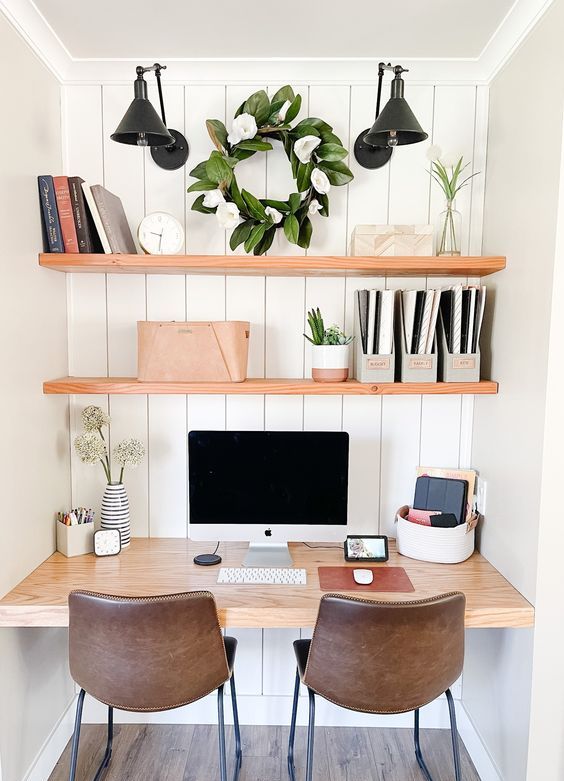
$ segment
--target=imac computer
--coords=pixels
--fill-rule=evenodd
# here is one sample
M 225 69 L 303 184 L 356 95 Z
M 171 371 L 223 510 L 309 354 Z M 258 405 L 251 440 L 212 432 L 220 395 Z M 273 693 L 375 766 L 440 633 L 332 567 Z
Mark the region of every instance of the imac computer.
M 249 567 L 287 567 L 293 564 L 287 545 L 287 541 L 342 541 L 346 538 L 349 458 L 349 435 L 344 432 L 227 431 L 190 431 L 188 436 L 190 537 L 195 540 L 250 541 L 250 546 L 243 565 Z

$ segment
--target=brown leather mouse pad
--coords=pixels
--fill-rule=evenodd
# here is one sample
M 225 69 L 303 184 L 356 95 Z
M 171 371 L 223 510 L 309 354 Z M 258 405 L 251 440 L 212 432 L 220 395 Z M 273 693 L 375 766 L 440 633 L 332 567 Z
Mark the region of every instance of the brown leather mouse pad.
M 318 567 L 318 572 L 321 590 L 328 591 L 341 590 L 367 592 L 414 592 L 414 586 L 404 569 L 400 567 L 353 567 L 340 566 L 336 567 Z M 353 572 L 354 568 L 361 569 L 370 569 L 373 573 L 373 582 L 368 585 L 359 585 L 354 581 Z

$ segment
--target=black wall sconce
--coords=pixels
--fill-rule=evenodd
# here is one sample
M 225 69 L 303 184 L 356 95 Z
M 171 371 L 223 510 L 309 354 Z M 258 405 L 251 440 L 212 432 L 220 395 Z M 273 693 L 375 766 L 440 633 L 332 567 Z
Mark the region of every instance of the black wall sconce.
M 372 127 L 363 131 L 356 140 L 354 148 L 354 154 L 357 161 L 360 165 L 368 169 L 374 169 L 384 166 L 390 159 L 395 146 L 417 143 L 428 138 L 428 134 L 424 132 L 410 108 L 404 97 L 404 82 L 401 76 L 407 70 L 398 65 L 394 66 L 379 62 L 376 114 L 376 119 Z M 395 75 L 391 83 L 391 94 L 389 100 L 380 114 L 380 106 L 383 77 L 386 70 L 392 71 Z
M 188 158 L 189 150 L 187 141 L 183 134 L 176 130 L 167 129 L 161 82 L 161 71 L 165 66 L 156 63 L 149 67 L 136 66 L 137 78 L 134 83 L 134 98 L 115 132 L 111 135 L 111 139 L 120 143 L 142 146 L 151 146 L 151 155 L 156 164 L 167 170 L 175 170 L 183 166 Z M 154 70 L 157 81 L 162 120 L 158 115 L 148 98 L 147 85 L 143 74 Z

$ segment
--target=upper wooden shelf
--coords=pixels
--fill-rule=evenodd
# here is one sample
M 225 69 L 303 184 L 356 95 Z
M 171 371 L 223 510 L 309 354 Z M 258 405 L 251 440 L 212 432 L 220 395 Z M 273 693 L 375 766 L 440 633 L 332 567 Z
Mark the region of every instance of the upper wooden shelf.
M 97 254 L 53 254 L 39 254 L 40 266 L 63 272 L 100 273 L 183 274 L 218 274 L 268 276 L 429 276 L 482 277 L 504 269 L 506 265 L 506 258 L 501 256 L 481 257 L 411 257 L 293 256 L 203 255 L 159 255 Z
M 344 382 L 318 383 L 310 379 L 249 379 L 243 382 L 197 382 L 139 381 L 135 378 L 99 377 L 95 378 L 65 377 L 44 382 L 43 389 L 45 394 L 180 394 L 206 394 L 309 395 L 399 395 L 432 394 L 448 395 L 455 394 L 496 394 L 498 389 L 497 382 L 483 380 L 476 383 L 361 383 L 355 380 Z

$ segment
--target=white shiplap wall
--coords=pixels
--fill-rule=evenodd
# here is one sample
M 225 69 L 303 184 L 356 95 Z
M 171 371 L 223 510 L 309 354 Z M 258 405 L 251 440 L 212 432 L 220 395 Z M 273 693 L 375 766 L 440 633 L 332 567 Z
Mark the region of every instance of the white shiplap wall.
M 72 437 L 80 427 L 80 412 L 87 403 L 103 404 L 112 416 L 112 437 L 137 436 L 147 443 L 148 457 L 142 467 L 126 476 L 134 535 L 185 536 L 187 532 L 186 434 L 191 428 L 345 430 L 351 435 L 350 530 L 392 534 L 395 508 L 409 500 L 418 463 L 453 466 L 469 464 L 473 402 L 471 397 L 322 397 L 204 396 L 123 396 L 70 398 Z M 69 373 L 75 375 L 136 375 L 136 321 L 146 319 L 250 319 L 251 324 L 249 376 L 286 377 L 310 376 L 310 358 L 302 336 L 306 308 L 319 305 L 327 319 L 351 329 L 354 289 L 367 286 L 414 287 L 425 284 L 425 279 L 285 278 L 203 276 L 81 275 L 68 275 L 69 319 Z M 175 85 L 164 87 L 168 125 L 185 132 L 192 150 L 185 170 L 164 172 L 154 164 L 148 151 L 112 142 L 109 138 L 132 98 L 132 86 L 65 86 L 62 118 L 66 135 L 65 174 L 81 176 L 91 184 L 101 183 L 121 197 L 133 230 L 145 213 L 158 209 L 171 212 L 186 226 L 186 253 L 230 253 L 226 237 L 212 217 L 189 211 L 194 195 L 186 195 L 189 169 L 209 155 L 211 145 L 205 129 L 205 118 L 231 119 L 237 106 L 256 89 L 276 90 L 280 85 L 256 84 Z M 331 189 L 331 218 L 316 218 L 310 253 L 346 254 L 351 231 L 358 223 L 432 223 L 443 206 L 441 195 L 429 179 L 425 143 L 397 149 L 390 165 L 378 171 L 366 171 L 350 160 L 355 179 L 349 186 Z M 474 170 L 485 170 L 487 111 L 487 87 L 437 85 L 408 85 L 407 98 L 421 124 L 431 132 L 433 141 L 474 160 Z M 293 675 L 275 673 L 290 666 L 288 651 L 293 633 L 285 630 L 240 630 L 239 688 L 242 694 L 290 694 Z M 349 149 L 374 113 L 376 86 L 294 85 L 304 98 L 302 114 L 326 118 Z M 281 148 L 238 165 L 238 181 L 258 196 L 285 197 L 293 190 L 289 166 Z M 464 216 L 463 253 L 480 254 L 484 176 L 478 176 L 457 201 Z M 98 507 L 103 489 L 102 471 L 83 466 L 72 454 L 73 503 Z M 302 251 L 276 239 L 272 254 L 295 254 Z M 262 660 L 262 677 L 255 673 Z

